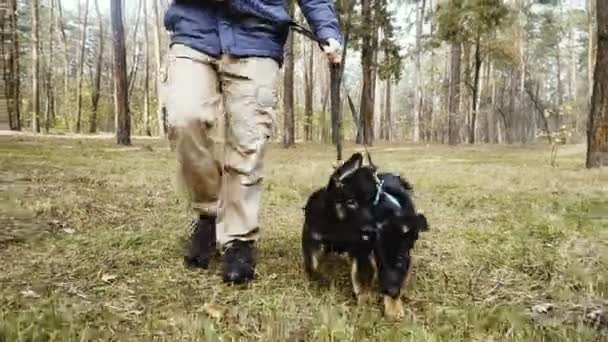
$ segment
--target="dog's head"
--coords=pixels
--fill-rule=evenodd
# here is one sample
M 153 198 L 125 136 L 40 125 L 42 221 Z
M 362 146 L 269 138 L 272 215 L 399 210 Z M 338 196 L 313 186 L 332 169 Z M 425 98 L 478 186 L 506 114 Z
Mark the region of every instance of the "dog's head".
M 360 153 L 355 153 L 331 175 L 327 190 L 330 200 L 335 208 L 335 214 L 338 219 L 343 221 L 353 217 L 357 217 L 373 219 L 371 208 L 373 202 L 377 191 L 376 184 L 376 169 L 372 166 L 363 166 L 363 155 Z
M 413 214 L 415 215 L 396 216 L 392 216 L 377 223 L 377 235 L 376 246 L 374 250 L 378 268 L 380 287 L 381 292 L 385 295 L 395 298 L 399 296 L 402 288 L 409 272 L 411 259 L 410 252 L 418 238 L 420 232 L 428 230 L 428 224 L 426 218 L 423 214 Z

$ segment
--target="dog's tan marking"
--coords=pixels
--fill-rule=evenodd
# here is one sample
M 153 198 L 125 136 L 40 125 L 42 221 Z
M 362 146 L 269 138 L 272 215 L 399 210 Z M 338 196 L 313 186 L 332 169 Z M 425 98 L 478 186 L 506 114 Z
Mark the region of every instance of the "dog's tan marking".
M 311 266 L 313 271 L 315 272 L 318 270 L 319 264 L 319 260 L 322 253 L 322 251 L 320 250 L 316 250 L 311 253 Z
M 373 273 L 372 284 L 376 283 L 378 279 L 378 267 L 376 263 L 376 260 L 373 253 L 369 255 L 369 258 L 373 269 Z
M 358 298 L 362 291 L 363 286 L 362 285 L 359 281 L 358 276 L 358 268 L 357 264 L 356 259 L 352 259 L 351 272 L 351 278 L 353 289 L 354 292 L 357 297 Z
M 400 298 L 393 298 L 389 296 L 384 296 L 384 314 L 388 319 L 397 321 L 402 319 L 404 316 L 404 310 L 402 302 Z
M 370 301 L 372 297 L 370 290 L 359 281 L 358 270 L 356 259 L 352 259 L 351 275 L 351 279 L 353 287 L 353 291 L 356 297 L 358 305 L 362 305 Z

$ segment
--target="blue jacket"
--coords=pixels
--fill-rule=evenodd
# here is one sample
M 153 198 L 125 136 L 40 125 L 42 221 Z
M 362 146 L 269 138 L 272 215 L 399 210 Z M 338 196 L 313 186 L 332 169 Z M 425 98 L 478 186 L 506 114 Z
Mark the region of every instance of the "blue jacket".
M 217 57 L 223 54 L 229 54 L 239 57 L 270 57 L 281 63 L 283 58 L 283 49 L 289 28 L 289 24 L 292 19 L 286 10 L 285 0 L 174 0 L 165 14 L 164 22 L 167 30 L 171 32 L 171 43 L 180 43 L 212 56 Z M 341 41 L 341 36 L 338 22 L 333 5 L 333 0 L 298 0 L 300 8 L 317 38 L 324 40 L 331 38 Z

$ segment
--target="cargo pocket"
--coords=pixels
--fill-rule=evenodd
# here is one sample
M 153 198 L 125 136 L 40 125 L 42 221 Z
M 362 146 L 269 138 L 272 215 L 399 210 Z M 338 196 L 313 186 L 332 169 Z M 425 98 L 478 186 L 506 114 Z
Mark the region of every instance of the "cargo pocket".
M 264 142 L 270 138 L 272 134 L 275 121 L 277 103 L 277 99 L 275 90 L 273 86 L 262 85 L 257 88 L 256 93 L 257 108 L 256 115 L 256 123 L 260 130 L 260 134 L 263 141 Z

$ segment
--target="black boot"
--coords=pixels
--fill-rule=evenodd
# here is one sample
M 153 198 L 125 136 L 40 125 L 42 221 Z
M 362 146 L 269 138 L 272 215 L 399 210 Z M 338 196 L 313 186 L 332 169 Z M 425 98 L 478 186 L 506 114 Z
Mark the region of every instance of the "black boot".
M 210 254 L 216 249 L 216 217 L 202 215 L 192 223 L 192 233 L 188 253 L 184 258 L 186 264 L 190 267 L 208 269 Z
M 241 284 L 249 281 L 254 278 L 255 268 L 254 249 L 253 242 L 247 241 L 234 240 L 228 243 L 224 251 L 223 260 L 223 281 L 227 283 Z

